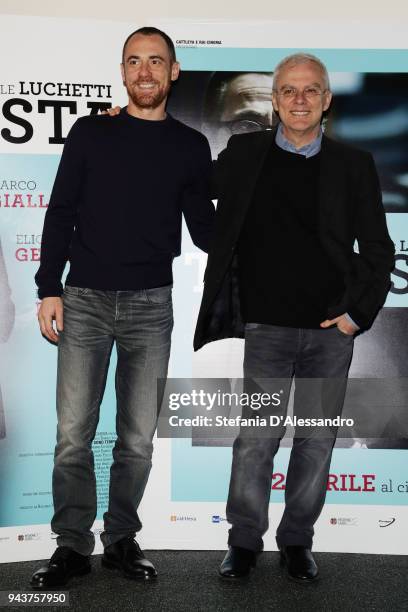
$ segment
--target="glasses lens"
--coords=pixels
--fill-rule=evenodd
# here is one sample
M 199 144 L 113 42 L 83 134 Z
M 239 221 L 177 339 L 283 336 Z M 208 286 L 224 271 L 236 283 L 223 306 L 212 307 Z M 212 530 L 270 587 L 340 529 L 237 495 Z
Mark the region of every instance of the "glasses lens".
M 304 93 L 304 96 L 309 99 L 314 98 L 318 96 L 322 93 L 320 89 L 313 87 L 309 87 L 311 88 L 306 88 L 303 93 Z
M 293 88 L 284 89 L 279 93 L 284 99 L 289 100 L 296 98 L 299 94 L 307 99 L 311 99 L 315 98 L 323 93 L 319 88 L 315 87 L 304 88 L 303 92 L 299 92 L 299 91 Z

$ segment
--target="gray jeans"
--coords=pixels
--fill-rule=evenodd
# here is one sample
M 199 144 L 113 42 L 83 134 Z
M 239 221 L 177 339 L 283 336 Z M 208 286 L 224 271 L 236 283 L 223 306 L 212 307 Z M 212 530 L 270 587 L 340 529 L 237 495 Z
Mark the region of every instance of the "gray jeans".
M 331 379 L 339 381 L 346 379 L 353 351 L 353 337 L 345 335 L 336 328 L 328 329 L 306 329 L 290 328 L 260 324 L 247 324 L 246 329 L 244 367 L 244 378 L 249 379 L 286 379 L 289 387 L 293 376 L 297 379 Z M 234 443 L 232 469 L 227 508 L 227 520 L 232 526 L 229 533 L 229 544 L 246 548 L 257 552 L 263 549 L 262 537 L 268 528 L 268 513 L 274 457 L 279 447 L 280 437 L 255 437 L 241 432 Z M 320 514 L 325 500 L 327 480 L 335 437 L 294 437 L 288 469 L 285 492 L 285 509 L 277 531 L 277 542 L 279 547 L 283 545 L 300 545 L 311 548 L 314 531 L 313 526 Z M 297 387 L 295 393 L 295 405 L 306 398 L 310 398 L 310 393 L 297 395 Z
M 66 286 L 64 293 L 64 330 L 60 334 L 58 350 L 57 399 L 58 428 L 53 478 L 54 516 L 51 523 L 53 531 L 58 534 L 57 545 L 68 546 L 84 555 L 90 554 L 94 547 L 94 536 L 91 530 L 97 512 L 96 485 L 92 445 L 99 419 L 99 411 L 104 392 L 112 347 L 116 342 L 117 362 L 115 382 L 117 403 L 116 422 L 117 439 L 113 451 L 113 461 L 110 474 L 109 507 L 104 516 L 104 531 L 100 537 L 105 547 L 128 535 L 133 536 L 142 527 L 137 512 L 151 468 L 152 442 L 157 420 L 157 378 L 166 378 L 167 372 L 173 323 L 171 286 L 135 291 L 102 291 Z

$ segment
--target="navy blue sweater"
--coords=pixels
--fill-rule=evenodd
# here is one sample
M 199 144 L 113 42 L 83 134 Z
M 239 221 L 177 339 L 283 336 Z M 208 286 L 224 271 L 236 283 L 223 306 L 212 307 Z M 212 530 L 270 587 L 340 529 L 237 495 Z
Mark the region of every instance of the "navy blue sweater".
M 213 222 L 214 210 L 210 197 L 211 155 L 207 139 L 203 135 L 168 115 L 163 121 L 153 121 L 134 118 L 123 109 L 115 118 L 107 116 L 88 116 L 81 118 L 73 125 L 66 142 L 56 177 L 44 223 L 40 267 L 35 277 L 39 297 L 58 296 L 62 293 L 61 277 L 68 259 L 71 265 L 66 284 L 103 290 L 133 290 L 164 285 L 172 282 L 172 259 L 180 254 L 182 213 L 193 241 L 202 250 L 207 251 Z

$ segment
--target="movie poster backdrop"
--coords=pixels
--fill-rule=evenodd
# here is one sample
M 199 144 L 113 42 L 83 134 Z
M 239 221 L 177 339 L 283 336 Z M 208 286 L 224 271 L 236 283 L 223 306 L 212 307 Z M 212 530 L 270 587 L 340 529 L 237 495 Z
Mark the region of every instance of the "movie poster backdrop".
M 2 16 L 0 96 L 0 561 L 46 558 L 56 545 L 49 524 L 52 514 L 51 478 L 56 428 L 55 401 L 56 347 L 41 337 L 36 318 L 38 304 L 34 276 L 39 264 L 43 221 L 65 137 L 76 118 L 127 102 L 119 70 L 122 43 L 128 34 L 142 24 L 10 16 Z M 408 371 L 408 57 L 402 23 L 383 31 L 380 25 L 349 23 L 346 38 L 331 23 L 310 23 L 307 32 L 301 23 L 266 23 L 158 24 L 174 38 L 183 71 L 171 94 L 168 109 L 174 116 L 207 135 L 215 159 L 232 134 L 271 129 L 276 123 L 269 96 L 274 66 L 286 55 L 297 50 L 314 52 L 328 65 L 334 101 L 324 129 L 328 135 L 372 152 L 378 168 L 389 230 L 396 249 L 392 286 L 385 305 L 371 330 L 356 339 L 352 378 L 404 379 Z M 326 504 L 316 527 L 315 550 L 405 554 L 408 487 L 406 464 L 407 438 L 395 436 L 395 429 L 384 414 L 382 434 L 377 438 L 356 437 L 338 441 L 333 457 Z M 227 543 L 225 508 L 231 462 L 231 443 L 215 440 L 156 438 L 152 473 L 140 511 L 143 527 L 139 540 L 144 548 L 223 549 Z M 176 378 L 241 378 L 243 342 L 235 339 L 212 343 L 193 355 L 192 338 L 201 298 L 206 255 L 196 250 L 184 226 L 182 255 L 174 262 L 174 326 L 169 376 Z M 113 381 L 116 357 L 113 352 L 98 432 L 93 445 L 98 486 L 98 515 L 93 529 L 99 534 L 107 501 L 112 446 L 115 440 L 115 398 Z M 275 461 L 270 508 L 270 528 L 265 538 L 265 549 L 275 549 L 274 532 L 282 511 L 290 442 L 284 441 Z M 296 242 L 286 248 L 297 251 Z M 98 537 L 96 552 L 102 549 Z

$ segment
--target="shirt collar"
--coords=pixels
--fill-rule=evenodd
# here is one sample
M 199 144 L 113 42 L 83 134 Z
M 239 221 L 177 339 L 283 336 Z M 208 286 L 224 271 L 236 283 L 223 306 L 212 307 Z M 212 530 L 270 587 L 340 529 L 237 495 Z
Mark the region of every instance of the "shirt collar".
M 323 132 L 321 127 L 320 127 L 318 136 L 311 142 L 297 149 L 294 144 L 288 141 L 283 134 L 282 123 L 279 123 L 278 128 L 276 134 L 275 141 L 278 146 L 286 151 L 302 155 L 308 158 L 313 156 L 320 152 Z

